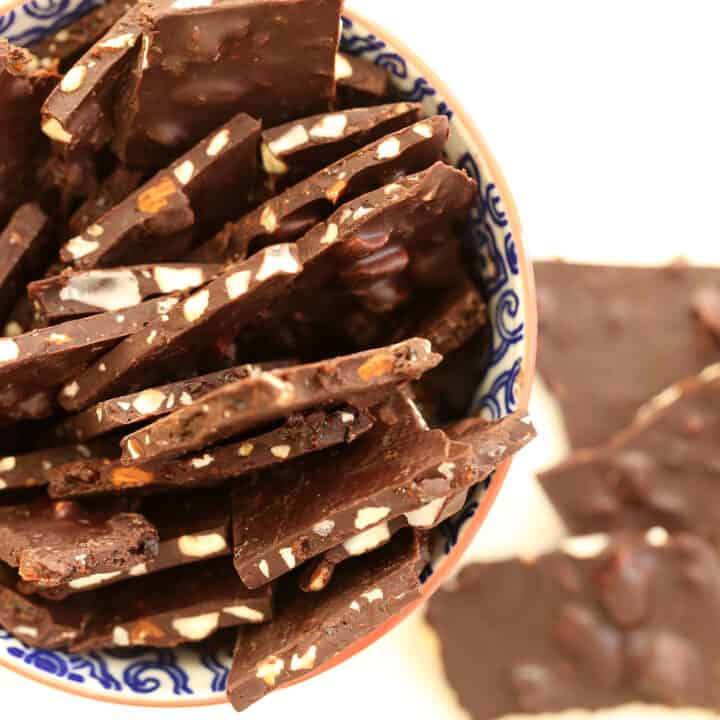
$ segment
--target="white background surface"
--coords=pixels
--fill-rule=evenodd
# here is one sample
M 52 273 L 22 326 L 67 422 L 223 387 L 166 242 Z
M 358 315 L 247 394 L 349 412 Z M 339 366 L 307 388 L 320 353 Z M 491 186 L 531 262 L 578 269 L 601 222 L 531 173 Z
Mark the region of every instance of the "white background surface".
M 386 26 L 425 58 L 455 91 L 475 119 L 505 171 L 524 222 L 526 241 L 535 256 L 622 262 L 662 261 L 681 255 L 720 264 L 720 226 L 717 177 L 720 172 L 720 110 L 718 90 L 720 4 L 713 0 L 446 0 L 347 0 L 347 4 Z M 302 687 L 278 693 L 244 715 L 247 720 L 268 720 L 287 717 L 317 720 L 386 720 L 397 717 L 419 720 L 452 720 L 462 717 L 442 683 L 432 642 L 417 617 L 351 662 Z M 542 436 L 514 467 L 509 482 L 473 548 L 473 554 L 499 555 L 551 546 L 561 532 L 534 485 L 531 468 L 546 461 L 556 452 L 560 435 L 543 404 L 535 409 Z M 77 720 L 139 720 L 177 718 L 224 720 L 235 716 L 229 707 L 182 710 L 146 710 L 103 705 L 53 692 L 0 669 L 0 718 L 35 718 L 42 714 Z

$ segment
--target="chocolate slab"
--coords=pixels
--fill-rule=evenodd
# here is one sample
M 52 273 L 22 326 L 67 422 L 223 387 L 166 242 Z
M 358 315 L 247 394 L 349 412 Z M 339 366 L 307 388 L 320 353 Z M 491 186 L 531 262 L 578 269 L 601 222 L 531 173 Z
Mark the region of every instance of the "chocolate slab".
M 292 581 L 286 594 L 279 593 L 275 616 L 272 623 L 261 627 L 244 629 L 239 632 L 227 693 L 236 710 L 243 710 L 269 693 L 288 682 L 297 680 L 333 657 L 420 597 L 419 573 L 425 560 L 424 546 L 413 533 L 405 531 L 389 545 L 376 553 L 344 563 L 338 568 L 328 590 L 322 593 L 298 593 Z
M 543 262 L 535 264 L 538 292 L 541 340 L 538 361 L 539 372 L 560 404 L 573 448 L 597 446 L 631 422 L 634 414 L 643 403 L 672 383 L 720 360 L 720 343 L 693 313 L 693 297 L 701 288 L 718 284 L 718 268 L 674 266 L 653 268 L 613 267 Z
M 713 673 L 718 661 L 718 621 L 720 617 L 720 562 L 715 551 L 699 539 L 685 535 L 671 539 L 657 531 L 644 538 L 591 536 L 569 540 L 564 551 L 522 562 L 515 560 L 468 567 L 461 573 L 456 588 L 438 592 L 430 601 L 428 619 L 440 638 L 446 674 L 461 703 L 474 720 L 488 720 L 506 715 L 562 712 L 569 709 L 591 711 L 637 702 L 680 708 L 720 708 L 720 693 Z
M 41 68 L 58 70 L 64 73 L 97 41 L 110 29 L 112 25 L 124 15 L 134 3 L 132 0 L 110 0 L 103 5 L 74 20 L 71 24 L 59 30 L 53 34 L 37 42 L 31 44 L 28 48 L 37 58 Z
M 605 447 L 577 452 L 565 462 L 540 475 L 541 483 L 567 525 L 576 533 L 627 527 L 644 528 L 660 525 L 670 530 L 689 530 L 720 545 L 720 513 L 713 499 L 717 491 L 717 476 L 720 460 L 716 439 L 720 430 L 720 365 L 714 365 L 699 375 L 669 388 L 646 406 L 634 422 L 620 433 Z
M 296 248 L 288 243 L 267 248 L 257 253 L 244 262 L 229 268 L 226 272 L 173 308 L 165 316 L 154 321 L 119 345 L 72 382 L 79 388 L 77 393 L 61 394 L 60 403 L 69 411 L 79 410 L 117 393 L 148 386 L 155 378 L 159 378 L 178 357 L 214 344 L 219 340 L 234 336 L 262 310 L 284 292 L 303 269 Z
M 127 429 L 133 426 L 170 413 L 175 408 L 189 405 L 208 393 L 223 386 L 252 376 L 262 371 L 263 367 L 254 365 L 243 365 L 187 379 L 101 402 L 60 422 L 54 429 L 54 434 L 58 439 L 75 440 L 87 439 L 121 429 Z
M 158 0 L 143 9 L 150 31 L 145 35 L 142 56 L 136 61 L 133 74 L 121 91 L 118 105 L 114 150 L 126 164 L 141 167 L 161 167 L 240 110 L 262 120 L 268 126 L 328 110 L 334 97 L 334 57 L 339 38 L 340 0 L 306 0 L 300 3 L 281 0 L 228 0 L 210 5 L 179 5 L 171 0 Z
M 31 282 L 26 290 L 34 304 L 37 314 L 46 325 L 54 324 L 97 313 L 122 310 L 137 305 L 144 300 L 161 295 L 193 290 L 205 284 L 218 274 L 221 266 L 181 263 L 155 264 L 85 271 L 66 270 L 62 274 Z
M 306 416 L 292 415 L 285 424 L 277 429 L 233 443 L 210 448 L 198 455 L 128 467 L 117 461 L 104 458 L 92 458 L 74 461 L 55 469 L 51 474 L 49 493 L 54 498 L 75 497 L 122 492 L 139 489 L 143 492 L 155 492 L 172 488 L 216 485 L 230 479 L 241 483 L 241 477 L 253 471 L 273 466 L 344 443 L 351 443 L 371 428 L 373 421 L 369 412 L 345 408 L 332 413 L 314 412 Z
M 394 103 L 376 107 L 356 107 L 350 110 L 312 116 L 265 130 L 262 134 L 261 155 L 263 168 L 271 189 L 276 192 L 303 179 L 382 137 L 421 120 L 422 105 L 415 103 Z
M 211 243 L 217 249 L 222 247 L 222 255 L 213 260 L 219 262 L 249 247 L 254 248 L 273 243 L 294 241 L 330 215 L 340 205 L 389 183 L 404 175 L 425 169 L 441 158 L 449 130 L 447 117 L 437 116 L 384 137 L 331 165 L 266 202 L 237 222 L 227 226 Z
M 33 194 L 37 187 L 36 174 L 47 156 L 49 145 L 39 128 L 37 118 L 42 104 L 58 80 L 57 75 L 43 71 L 34 71 L 35 59 L 26 51 L 10 44 L 4 39 L 0 39 L 0 100 L 3 110 L 0 120 L 0 155 L 2 162 L 0 169 L 0 226 L 4 226 L 13 212 L 25 201 L 33 199 Z
M 25 597 L 16 590 L 16 573 L 5 564 L 0 564 L 0 625 L 28 646 L 46 649 L 65 648 L 81 634 L 86 623 L 89 607 L 83 602 L 56 604 L 37 597 Z
M 398 385 L 418 377 L 429 368 L 439 364 L 441 357 L 430 352 L 429 342 L 421 339 L 412 339 L 403 343 L 319 362 L 265 373 L 222 388 L 205 396 L 198 401 L 122 439 L 123 461 L 130 465 L 143 463 L 149 460 L 176 457 L 208 446 L 225 438 L 241 435 L 249 430 L 295 413 L 325 406 L 349 403 L 366 406 Z
M 105 439 L 86 444 L 77 444 L 46 448 L 29 453 L 7 456 L 0 458 L 0 491 L 21 488 L 41 486 L 46 485 L 50 479 L 49 473 L 53 468 L 77 461 L 111 457 L 118 452 L 117 443 L 114 439 Z
M 0 318 L 5 318 L 24 291 L 24 287 L 47 263 L 47 256 L 51 252 L 53 244 L 49 218 L 36 203 L 26 203 L 16 210 L 5 229 L 0 234 L 0 257 L 2 261 L 0 268 Z
M 139 187 L 145 178 L 145 174 L 141 171 L 130 169 L 120 165 L 98 183 L 97 187 L 72 215 L 68 222 L 68 230 L 74 235 L 80 235 L 84 230 L 92 225 L 110 209 L 124 200 L 135 190 Z
M 141 506 L 142 515 L 157 529 L 159 537 L 158 552 L 154 559 L 135 565 L 126 571 L 113 571 L 92 575 L 74 580 L 66 585 L 44 590 L 33 583 L 21 582 L 18 586 L 23 594 L 38 593 L 47 598 L 58 601 L 75 594 L 101 588 L 109 585 L 184 565 L 206 561 L 213 558 L 231 554 L 230 539 L 230 513 L 228 492 L 224 490 L 203 490 L 175 496 L 170 503 L 165 495 L 145 499 Z
M 198 564 L 175 568 L 101 590 L 96 595 L 96 609 L 91 620 L 80 637 L 72 645 L 72 652 L 82 653 L 105 647 L 130 647 L 139 646 L 170 647 L 203 640 L 220 629 L 249 623 L 253 624 L 267 622 L 272 619 L 271 590 L 248 591 L 234 573 L 231 561 L 226 558 L 218 558 Z M 175 588 L 180 592 L 167 592 Z
M 42 587 L 52 587 L 102 572 L 126 570 L 157 555 L 158 547 L 157 530 L 140 515 L 89 508 L 72 501 L 54 502 L 42 498 L 31 504 L 0 507 L 0 559 L 18 569 L 21 578 Z
M 338 107 L 354 107 L 366 105 L 373 105 L 383 102 L 391 95 L 390 88 L 390 77 L 387 70 L 363 58 L 339 52 L 336 57 L 335 70 L 335 75 L 337 86 L 337 99 L 336 103 Z

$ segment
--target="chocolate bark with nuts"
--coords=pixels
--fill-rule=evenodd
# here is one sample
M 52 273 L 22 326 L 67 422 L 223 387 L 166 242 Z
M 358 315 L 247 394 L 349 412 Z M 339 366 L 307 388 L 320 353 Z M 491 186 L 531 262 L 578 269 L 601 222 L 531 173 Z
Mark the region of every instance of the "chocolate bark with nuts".
M 49 143 L 40 130 L 37 119 L 41 105 L 58 80 L 58 76 L 42 71 L 33 71 L 34 58 L 26 51 L 10 44 L 4 39 L 0 39 L 0 100 L 3 110 L 0 119 L 0 156 L 2 160 L 0 167 L 0 226 L 4 226 L 13 212 L 25 201 L 32 199 L 37 186 L 36 173 L 48 155 Z
M 349 110 L 312 116 L 266 130 L 262 134 L 261 155 L 263 168 L 273 190 L 277 191 L 301 180 L 387 134 L 397 131 L 420 120 L 422 108 L 418 103 L 395 103 L 376 107 L 359 107 Z
M 140 260 L 162 262 L 179 258 L 186 254 L 191 246 L 193 235 L 214 231 L 230 211 L 223 195 L 229 184 L 237 194 L 240 207 L 245 201 L 241 198 L 255 183 L 260 124 L 242 112 L 216 130 L 100 218 L 80 235 L 70 239 L 61 252 L 61 259 L 79 269 L 88 269 L 135 262 Z M 157 239 L 148 246 L 152 237 Z
M 31 44 L 28 48 L 38 59 L 41 68 L 48 69 L 55 69 L 65 72 L 128 11 L 133 4 L 133 0 L 111 0 L 103 5 L 74 20 L 70 25 L 39 41 Z
M 576 533 L 627 527 L 645 528 L 657 525 L 673 530 L 691 531 L 720 546 L 720 511 L 714 499 L 718 491 L 717 477 L 720 460 L 717 439 L 720 428 L 720 365 L 714 365 L 699 375 L 669 388 L 644 407 L 631 425 L 620 433 L 605 447 L 576 452 L 567 461 L 540 475 L 541 483 L 568 527 Z
M 262 310 L 284 292 L 302 270 L 296 247 L 287 243 L 266 248 L 242 263 L 236 265 L 168 312 L 166 316 L 148 324 L 142 331 L 131 336 L 74 380 L 79 390 L 70 395 L 63 393 L 59 402 L 68 410 L 78 410 L 118 392 L 146 386 L 155 378 L 159 378 L 177 358 L 215 343 L 219 339 L 235 335 Z
M 25 597 L 16 590 L 17 577 L 15 572 L 5 564 L 0 564 L 0 625 L 27 645 L 47 649 L 65 648 L 80 635 L 88 619 L 90 607 L 84 601 L 59 604 L 47 601 L 37 597 Z
M 50 472 L 53 468 L 82 460 L 112 457 L 118 453 L 117 441 L 113 439 L 103 439 L 87 444 L 81 444 L 53 447 L 19 455 L 7 456 L 0 458 L 0 490 L 42 486 L 47 484 L 50 480 Z
M 142 171 L 133 170 L 120 165 L 106 177 L 100 181 L 97 187 L 72 215 L 68 222 L 68 230 L 75 235 L 79 235 L 90 226 L 110 209 L 124 200 L 135 190 L 139 187 L 145 177 Z
M 558 262 L 535 263 L 538 292 L 540 329 L 543 340 L 539 347 L 538 370 L 560 404 L 573 448 L 590 447 L 603 443 L 613 434 L 630 423 L 637 409 L 651 397 L 679 379 L 701 371 L 704 367 L 720 360 L 720 345 L 711 331 L 694 315 L 693 302 L 699 289 L 718 284 L 718 268 L 672 265 L 654 268 L 577 265 Z M 575 308 L 572 313 L 565 312 L 568 307 Z
M 337 107 L 353 107 L 365 105 L 372 105 L 383 102 L 391 95 L 390 88 L 390 77 L 387 70 L 361 57 L 356 57 L 350 54 L 338 53 L 336 57 L 335 74 L 337 86 Z
M 369 405 L 398 385 L 420 376 L 428 369 L 437 365 L 441 358 L 430 351 L 429 343 L 421 339 L 412 339 L 403 343 L 305 365 L 267 372 L 222 388 L 123 439 L 123 461 L 129 464 L 139 464 L 155 459 L 176 457 L 202 448 L 229 437 L 241 435 L 251 429 L 298 412 L 320 407 L 348 403 L 361 406 Z
M 371 428 L 373 421 L 368 412 L 346 408 L 332 413 L 314 412 L 306 416 L 291 416 L 282 427 L 235 443 L 210 448 L 194 456 L 128 467 L 121 462 L 100 458 L 75 461 L 58 468 L 51 473 L 49 492 L 53 498 L 75 497 L 140 489 L 144 492 L 163 491 L 171 488 L 215 485 L 230 479 L 238 479 L 250 472 L 279 464 L 344 443 L 352 442 Z
M 344 544 L 348 554 L 358 554 L 378 546 L 392 534 L 391 522 L 404 515 L 408 524 L 421 528 L 432 527 L 439 519 L 450 500 L 487 476 L 496 466 L 530 441 L 534 435 L 532 428 L 521 419 L 511 416 L 496 425 L 487 426 L 456 443 L 440 430 L 430 431 L 419 426 L 410 408 L 390 423 L 387 418 L 352 446 L 270 475 L 254 478 L 235 490 L 233 497 L 234 517 L 235 563 L 239 574 L 248 587 L 257 587 L 287 572 L 308 559 Z
M 0 318 L 4 319 L 24 291 L 24 287 L 44 266 L 52 248 L 53 239 L 50 233 L 49 219 L 36 203 L 27 203 L 19 208 L 12 216 L 8 224 L 0 235 L 0 257 L 2 261 L 0 268 Z
M 97 313 L 122 310 L 139 304 L 144 300 L 160 295 L 193 290 L 205 284 L 218 274 L 220 266 L 182 263 L 157 264 L 85 271 L 66 270 L 62 274 L 31 282 L 27 289 L 39 317 L 47 324 L 53 324 Z
M 251 591 L 244 587 L 233 571 L 231 560 L 225 558 L 219 558 L 196 565 L 174 568 L 100 591 L 96 594 L 95 611 L 84 632 L 72 645 L 71 651 L 79 653 L 106 647 L 130 647 L 139 646 L 172 647 L 186 643 L 204 640 L 218 630 L 243 624 L 256 624 L 270 621 L 272 617 L 272 596 L 270 588 L 259 591 Z M 175 587 L 182 592 L 167 592 Z
M 122 104 L 118 106 L 114 149 L 127 164 L 140 167 L 157 167 L 171 160 L 213 129 L 241 110 L 262 120 L 266 126 L 328 110 L 334 97 L 334 57 L 338 42 L 341 0 L 305 0 L 301 3 L 281 0 L 225 0 L 219 3 L 190 6 L 170 0 L 159 0 L 143 8 L 150 30 L 144 37 L 145 46 L 122 93 Z
M 425 557 L 425 545 L 412 533 L 407 531 L 400 534 L 390 545 L 375 553 L 343 563 L 338 569 L 327 591 L 323 593 L 297 593 L 291 578 L 280 591 L 273 623 L 263 627 L 242 629 L 239 633 L 229 680 L 228 695 L 236 710 L 243 710 L 283 684 L 299 679 L 368 634 L 385 621 L 419 598 L 421 594 L 419 576 Z
M 42 498 L 27 505 L 17 505 L 0 508 L 0 559 L 18 569 L 21 578 L 45 588 L 66 584 L 70 581 L 103 572 L 128 570 L 139 563 L 151 560 L 158 554 L 158 535 L 156 529 L 139 514 L 116 512 L 111 508 L 93 509 L 72 501 L 54 502 Z
M 331 214 L 338 206 L 407 174 L 425 169 L 441 158 L 449 130 L 447 118 L 438 116 L 386 136 L 348 156 L 274 197 L 237 222 L 228 226 L 211 243 L 214 248 L 223 248 L 222 255 L 214 261 L 232 257 L 248 246 L 252 248 L 269 244 L 296 240 Z
M 438 592 L 430 601 L 428 619 L 440 638 L 446 673 L 464 708 L 477 720 L 527 713 L 552 713 L 580 709 L 588 711 L 640 702 L 659 706 L 720 708 L 720 692 L 712 674 L 719 658 L 720 559 L 705 542 L 687 535 L 669 539 L 657 533 L 646 538 L 592 536 L 570 540 L 565 550 L 528 561 L 510 561 L 474 565 L 462 571 L 455 589 Z
M 141 506 L 142 515 L 157 529 L 159 537 L 157 556 L 152 560 L 135 565 L 125 572 L 117 570 L 76 579 L 65 585 L 45 590 L 32 583 L 22 582 L 17 586 L 25 594 L 38 592 L 44 597 L 57 601 L 72 595 L 180 566 L 195 563 L 230 554 L 230 515 L 228 491 L 223 490 L 214 490 L 188 493 L 174 497 L 170 503 L 166 495 L 146 499 Z
M 176 408 L 189 405 L 206 394 L 225 385 L 250 377 L 262 371 L 263 365 L 243 365 L 153 388 L 101 402 L 81 412 L 62 421 L 53 431 L 58 439 L 76 440 L 86 439 L 136 425 L 170 413 Z

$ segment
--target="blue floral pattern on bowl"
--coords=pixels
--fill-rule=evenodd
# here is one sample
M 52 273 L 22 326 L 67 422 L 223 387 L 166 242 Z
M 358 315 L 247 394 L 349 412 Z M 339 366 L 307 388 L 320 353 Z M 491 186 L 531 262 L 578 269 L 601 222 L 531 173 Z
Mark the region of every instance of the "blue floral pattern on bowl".
M 448 161 L 464 170 L 478 182 L 479 188 L 465 240 L 465 248 L 473 275 L 485 289 L 493 330 L 493 345 L 487 374 L 474 400 L 474 410 L 491 419 L 500 418 L 516 409 L 517 382 L 522 368 L 525 334 L 522 284 L 514 240 L 501 196 L 488 166 L 473 148 L 471 133 L 455 116 L 448 102 L 414 66 L 385 41 L 364 29 L 361 24 L 344 17 L 342 44 L 344 52 L 370 60 L 391 72 L 398 96 L 409 101 L 421 102 L 428 114 L 444 113 L 451 121 L 451 137 L 447 149 Z M 230 648 L 188 646 L 173 650 L 125 650 L 97 652 L 80 655 L 32 649 L 10 634 L 0 630 L 0 661 L 24 671 L 85 688 L 95 696 L 123 697 L 131 701 L 213 701 L 224 694 L 231 662 Z M 35 0 L 0 17 L 0 34 L 18 44 L 27 45 L 58 30 L 103 2 L 96 0 Z M 457 543 L 464 526 L 477 512 L 482 496 L 493 479 L 489 479 L 471 491 L 464 509 L 437 530 L 434 559 L 423 571 L 422 578 L 425 582 Z

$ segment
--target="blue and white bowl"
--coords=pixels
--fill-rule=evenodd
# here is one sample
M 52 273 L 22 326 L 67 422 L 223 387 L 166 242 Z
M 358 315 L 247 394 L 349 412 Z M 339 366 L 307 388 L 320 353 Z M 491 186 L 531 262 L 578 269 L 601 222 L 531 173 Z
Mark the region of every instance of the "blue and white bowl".
M 515 206 L 495 161 L 472 123 L 435 75 L 414 54 L 374 24 L 349 13 L 343 20 L 342 51 L 373 61 L 390 70 L 398 95 L 407 100 L 422 102 L 428 115 L 443 113 L 451 119 L 451 136 L 447 149 L 449 161 L 478 180 L 479 188 L 466 241 L 471 273 L 484 287 L 489 305 L 493 341 L 489 367 L 473 401 L 473 410 L 495 420 L 526 404 L 534 370 L 536 335 L 536 311 L 532 270 L 522 247 L 521 230 Z M 100 700 L 147 706 L 192 706 L 226 702 L 224 693 L 231 661 L 229 650 L 211 651 L 203 646 L 190 646 L 175 650 L 106 651 L 79 655 L 31 649 L 21 641 L 0 629 L 0 665 L 59 689 Z M 425 600 L 440 585 L 475 535 L 500 488 L 510 465 L 508 461 L 487 481 L 473 490 L 464 509 L 436 531 L 435 557 L 422 573 Z M 26 45 L 55 32 L 103 2 L 96 0 L 36 0 L 0 15 L 0 34 L 17 44 Z M 322 672 L 359 651 L 393 628 L 403 617 L 396 617 L 316 672 Z

